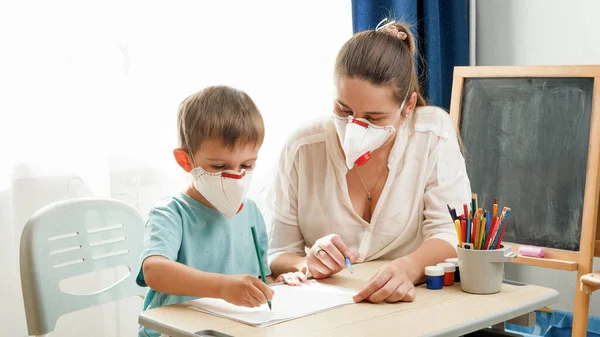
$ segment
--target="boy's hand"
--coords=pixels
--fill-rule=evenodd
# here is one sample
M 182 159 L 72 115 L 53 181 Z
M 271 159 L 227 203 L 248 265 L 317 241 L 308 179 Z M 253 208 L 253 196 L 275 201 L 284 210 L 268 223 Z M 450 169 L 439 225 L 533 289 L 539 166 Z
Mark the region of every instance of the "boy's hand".
M 229 276 L 226 276 L 220 291 L 221 295 L 220 297 L 226 301 L 235 305 L 249 307 L 258 307 L 266 303 L 272 299 L 274 293 L 272 289 L 266 285 L 263 281 L 250 275 L 233 275 Z
M 280 275 L 279 276 L 275 281 L 276 282 L 283 282 L 288 285 L 294 286 L 298 286 L 299 285 L 303 282 L 307 280 L 307 274 L 306 276 L 307 266 L 303 267 L 301 271 L 285 273 Z

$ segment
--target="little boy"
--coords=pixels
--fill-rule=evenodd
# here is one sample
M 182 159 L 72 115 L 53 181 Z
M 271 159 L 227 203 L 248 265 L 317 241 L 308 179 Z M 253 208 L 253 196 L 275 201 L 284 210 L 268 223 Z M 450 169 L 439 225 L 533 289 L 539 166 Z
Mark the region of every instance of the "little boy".
M 178 114 L 179 148 L 174 150 L 175 161 L 187 172 L 191 173 L 192 183 L 185 192 L 165 199 L 151 210 L 145 229 L 142 265 L 137 277 L 137 285 L 150 287 L 143 306 L 144 310 L 185 301 L 200 297 L 221 298 L 235 305 L 257 307 L 272 299 L 273 291 L 259 278 L 260 272 L 250 226 L 256 227 L 263 259 L 262 264 L 266 269 L 267 236 L 264 221 L 254 201 L 244 198 L 264 135 L 264 124 L 260 113 L 251 98 L 245 92 L 224 86 L 216 86 L 207 88 L 190 96 L 181 103 Z M 139 336 L 160 336 L 159 332 L 140 326 Z

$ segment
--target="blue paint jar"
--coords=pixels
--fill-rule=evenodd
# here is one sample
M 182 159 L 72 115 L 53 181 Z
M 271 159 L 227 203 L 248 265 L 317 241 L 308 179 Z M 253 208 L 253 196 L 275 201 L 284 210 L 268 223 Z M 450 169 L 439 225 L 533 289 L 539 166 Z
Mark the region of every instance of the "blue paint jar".
M 458 258 L 449 258 L 444 261 L 446 262 L 455 264 L 456 270 L 455 269 L 454 280 L 456 282 L 460 282 L 459 262 Z
M 438 290 L 443 288 L 443 284 L 444 268 L 437 266 L 429 266 L 425 268 L 425 270 L 427 289 Z

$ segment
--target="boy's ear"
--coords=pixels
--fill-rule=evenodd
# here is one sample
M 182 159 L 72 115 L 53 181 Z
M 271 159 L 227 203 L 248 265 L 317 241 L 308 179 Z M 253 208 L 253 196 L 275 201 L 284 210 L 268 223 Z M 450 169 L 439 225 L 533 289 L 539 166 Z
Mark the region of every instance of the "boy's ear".
M 193 168 L 190 158 L 186 149 L 180 148 L 176 148 L 173 152 L 175 159 L 179 166 L 183 168 L 185 171 L 189 173 Z

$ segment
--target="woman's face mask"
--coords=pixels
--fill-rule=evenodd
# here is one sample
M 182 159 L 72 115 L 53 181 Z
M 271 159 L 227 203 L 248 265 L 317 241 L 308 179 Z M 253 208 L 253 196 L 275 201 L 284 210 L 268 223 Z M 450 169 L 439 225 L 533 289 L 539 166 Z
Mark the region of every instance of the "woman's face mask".
M 363 118 L 354 118 L 353 116 L 341 117 L 334 113 L 333 118 L 334 124 L 344 152 L 348 169 L 352 169 L 356 165 L 360 166 L 366 163 L 371 157 L 371 152 L 384 145 L 389 138 L 396 132 L 395 125 L 399 118 L 406 102 L 406 96 L 394 120 L 391 125 L 379 126 L 375 125 Z

